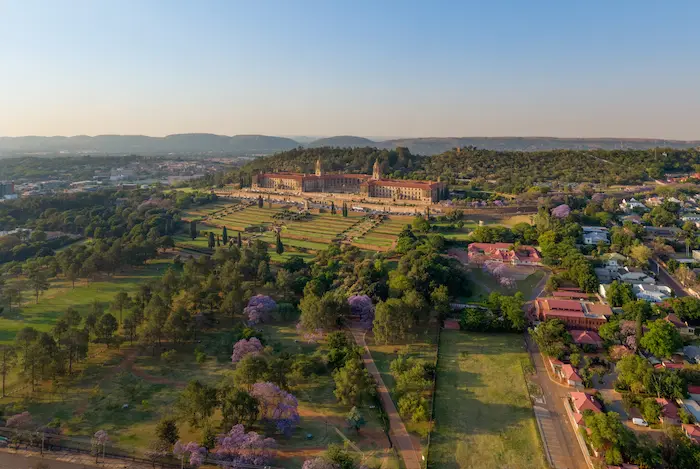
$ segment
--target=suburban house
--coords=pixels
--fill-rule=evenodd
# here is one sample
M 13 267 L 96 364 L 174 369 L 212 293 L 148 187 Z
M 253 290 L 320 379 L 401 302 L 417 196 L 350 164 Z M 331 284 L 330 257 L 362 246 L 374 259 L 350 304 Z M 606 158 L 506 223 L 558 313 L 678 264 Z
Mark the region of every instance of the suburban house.
M 652 277 L 646 274 L 643 270 L 635 268 L 623 267 L 613 268 L 612 266 L 608 267 L 604 265 L 603 267 L 597 267 L 593 269 L 601 284 L 608 284 L 616 280 L 620 282 L 632 284 L 655 284 L 656 280 Z M 604 292 L 601 289 L 601 295 L 605 296 Z
M 647 211 L 647 207 L 642 203 L 638 201 L 634 198 L 628 199 L 623 199 L 619 206 L 621 210 L 628 213 L 636 209 L 641 210 Z
M 666 425 L 680 425 L 679 414 L 678 409 L 674 403 L 664 398 L 655 398 L 656 402 L 661 405 L 662 409 L 661 410 L 660 422 Z
M 557 359 L 549 358 L 550 366 L 554 374 L 570 386 L 577 388 L 583 388 L 583 381 L 575 368 L 570 364 L 564 363 Z
M 700 445 L 700 426 L 696 424 L 695 425 L 689 424 L 683 424 L 682 427 L 683 431 L 693 443 Z
M 582 226 L 582 236 L 583 244 L 587 245 L 610 244 L 608 236 L 608 228 L 602 227 Z
M 695 335 L 695 329 L 693 326 L 689 326 L 688 323 L 681 320 L 673 313 L 670 313 L 663 319 L 674 325 L 682 336 L 689 336 L 691 337 Z
M 688 391 L 690 398 L 696 401 L 696 402 L 700 402 L 700 386 L 696 385 L 688 385 Z
M 601 257 L 603 263 L 603 267 L 607 269 L 612 271 L 616 271 L 620 268 L 624 267 L 624 263 L 627 259 L 624 255 L 617 253 L 607 253 Z
M 638 299 L 649 301 L 655 303 L 660 303 L 671 297 L 672 290 L 669 286 L 640 283 L 640 284 L 633 284 L 633 291 Z
M 677 400 L 679 405 L 682 405 L 686 412 L 692 415 L 696 422 L 700 422 L 700 404 L 694 400 L 690 399 Z
M 620 218 L 623 223 L 627 221 L 628 221 L 635 224 L 641 225 L 642 223 L 642 219 L 639 215 L 635 214 L 631 214 L 629 215 L 625 215 Z
M 603 342 L 601 338 L 596 332 L 583 330 L 570 330 L 571 335 L 573 339 L 573 342 L 579 345 L 587 345 L 592 346 L 596 348 L 602 348 Z
M 468 247 L 468 259 L 470 263 L 482 264 L 488 261 L 504 263 L 515 265 L 541 265 L 542 261 L 541 255 L 534 247 L 523 245 L 517 247 L 509 243 L 471 243 Z
M 700 347 L 688 345 L 683 347 L 683 353 L 686 358 L 692 363 L 700 364 Z
M 598 330 L 601 325 L 604 324 L 613 313 L 610 307 L 603 304 L 577 300 L 572 300 L 553 298 L 539 298 L 535 300 L 533 307 L 537 318 L 542 321 L 555 318 L 563 321 L 569 329 L 579 329 Z
M 682 232 L 681 228 L 670 226 L 672 227 L 660 227 L 644 226 L 645 234 L 646 239 L 653 239 L 659 237 L 669 240 L 673 240 L 678 234 Z
M 569 393 L 570 400 L 574 413 L 574 419 L 577 425 L 584 426 L 584 422 L 583 415 L 584 411 L 589 410 L 595 413 L 599 413 L 602 412 L 602 407 L 595 397 L 584 392 L 579 392 L 577 391 Z

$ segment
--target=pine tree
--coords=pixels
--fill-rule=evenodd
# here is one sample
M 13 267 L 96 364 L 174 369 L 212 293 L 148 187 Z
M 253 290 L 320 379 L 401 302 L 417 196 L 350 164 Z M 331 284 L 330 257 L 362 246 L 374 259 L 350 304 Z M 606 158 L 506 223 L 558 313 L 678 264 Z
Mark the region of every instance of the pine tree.
M 208 239 L 208 246 L 211 250 L 212 249 L 215 247 L 215 239 L 214 234 L 213 232 L 209 232 Z
M 195 240 L 197 237 L 197 233 L 196 220 L 195 222 L 194 220 L 190 222 L 190 235 L 192 240 Z
M 228 227 L 224 226 L 222 232 L 222 240 L 224 245 L 226 245 L 228 242 L 228 237 L 227 228 Z
M 276 251 L 278 255 L 281 255 L 284 251 L 284 247 L 281 240 L 279 231 L 276 236 Z

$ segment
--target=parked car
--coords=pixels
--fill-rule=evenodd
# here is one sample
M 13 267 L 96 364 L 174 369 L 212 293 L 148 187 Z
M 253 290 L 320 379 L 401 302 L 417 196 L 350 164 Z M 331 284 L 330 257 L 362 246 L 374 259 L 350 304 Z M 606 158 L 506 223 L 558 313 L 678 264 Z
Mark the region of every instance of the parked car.
M 648 427 L 649 425 L 644 419 L 640 418 L 633 418 L 632 421 L 633 424 L 639 426 Z

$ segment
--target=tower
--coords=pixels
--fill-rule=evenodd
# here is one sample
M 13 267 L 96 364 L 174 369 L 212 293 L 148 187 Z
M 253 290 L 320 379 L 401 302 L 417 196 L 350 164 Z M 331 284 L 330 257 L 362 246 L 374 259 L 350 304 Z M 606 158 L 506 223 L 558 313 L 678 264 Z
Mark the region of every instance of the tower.
M 322 176 L 321 158 L 318 158 L 315 165 L 315 175 L 318 176 Z
M 379 162 L 377 158 L 373 166 L 373 170 L 372 179 L 375 180 L 380 180 L 381 178 L 381 172 Z

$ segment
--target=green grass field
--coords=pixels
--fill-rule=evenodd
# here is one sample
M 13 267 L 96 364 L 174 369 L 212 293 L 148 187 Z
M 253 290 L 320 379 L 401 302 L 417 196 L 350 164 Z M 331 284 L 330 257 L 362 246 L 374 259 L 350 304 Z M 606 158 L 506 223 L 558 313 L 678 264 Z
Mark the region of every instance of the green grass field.
M 500 285 L 497 279 L 477 268 L 469 269 L 469 274 L 473 282 L 472 295 L 468 298 L 463 298 L 459 301 L 474 302 L 482 301 L 487 298 L 490 292 L 494 291 L 506 295 L 512 295 L 517 291 L 522 292 L 526 300 L 528 299 L 545 274 L 543 270 L 537 270 L 533 273 L 524 279 L 516 281 L 516 288 L 515 290 L 504 287 Z
M 527 359 L 522 336 L 515 334 L 480 334 L 446 330 L 441 333 L 435 408 L 436 428 L 432 435 L 428 468 L 441 469 L 465 469 L 469 468 L 490 469 L 543 469 L 547 467 L 542 450 L 520 363 Z
M 56 320 L 68 307 L 72 307 L 83 313 L 87 312 L 95 300 L 106 304 L 112 301 L 117 292 L 122 289 L 128 292 L 135 291 L 139 284 L 149 279 L 160 277 L 165 271 L 172 261 L 163 259 L 151 261 L 144 267 L 127 270 L 121 274 L 88 284 L 83 280 L 76 282 L 76 287 L 72 288 L 71 283 L 65 279 L 59 278 L 50 280 L 50 288 L 40 296 L 37 304 L 32 292 L 27 291 L 22 305 L 18 313 L 15 306 L 12 312 L 5 311 L 0 319 L 0 343 L 8 343 L 13 341 L 17 331 L 26 326 L 30 326 L 40 331 L 47 331 L 52 328 Z

